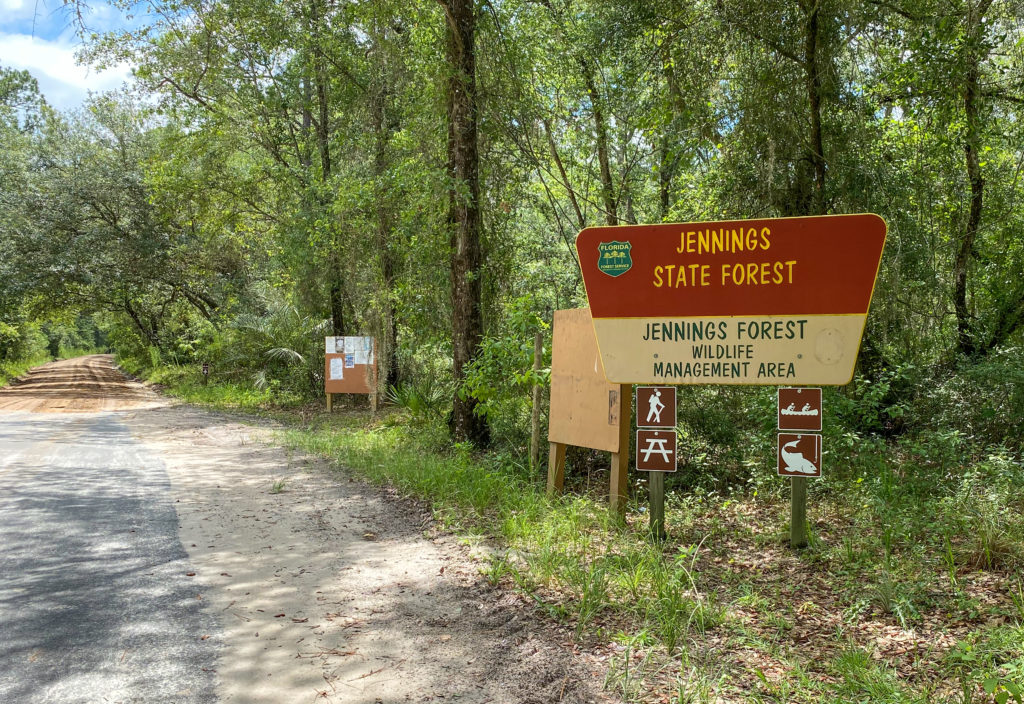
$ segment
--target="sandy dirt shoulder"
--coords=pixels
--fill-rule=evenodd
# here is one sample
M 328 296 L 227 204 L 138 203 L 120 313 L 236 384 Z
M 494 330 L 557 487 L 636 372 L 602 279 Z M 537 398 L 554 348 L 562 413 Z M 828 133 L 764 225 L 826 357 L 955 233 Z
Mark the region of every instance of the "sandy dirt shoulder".
M 565 635 L 537 620 L 532 609 L 517 596 L 489 588 L 464 548 L 432 528 L 430 516 L 413 503 L 396 499 L 314 459 L 296 456 L 266 443 L 269 433 L 183 405 L 132 412 L 124 418 L 138 438 L 164 458 L 171 481 L 182 541 L 195 567 L 195 593 L 217 614 L 222 625 L 222 656 L 218 669 L 219 693 L 224 701 L 275 704 L 294 702 L 425 702 L 434 701 L 534 703 L 611 701 L 599 688 L 604 676 L 600 663 L 569 652 Z

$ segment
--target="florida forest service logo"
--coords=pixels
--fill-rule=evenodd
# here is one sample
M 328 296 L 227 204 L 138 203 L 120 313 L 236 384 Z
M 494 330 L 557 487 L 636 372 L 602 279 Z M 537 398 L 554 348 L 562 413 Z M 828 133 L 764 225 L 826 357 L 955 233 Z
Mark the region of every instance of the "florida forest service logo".
M 609 276 L 616 277 L 629 271 L 632 266 L 632 261 L 630 253 L 632 245 L 628 242 L 611 241 L 613 242 L 603 242 L 598 245 L 599 256 L 598 269 Z

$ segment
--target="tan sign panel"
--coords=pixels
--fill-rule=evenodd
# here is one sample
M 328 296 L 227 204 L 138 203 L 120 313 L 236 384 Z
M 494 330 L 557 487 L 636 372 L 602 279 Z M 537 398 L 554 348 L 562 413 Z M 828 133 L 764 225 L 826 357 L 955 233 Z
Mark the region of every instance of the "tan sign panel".
M 636 405 L 637 427 L 650 428 L 675 428 L 677 424 L 676 387 L 646 387 L 642 386 L 636 388 Z
M 677 446 L 677 438 L 675 429 L 666 430 L 638 429 L 636 447 L 636 469 L 642 471 L 663 471 L 674 472 L 677 468 L 676 450 Z
M 599 353 L 589 309 L 584 308 L 554 311 L 549 427 L 549 442 L 589 448 L 615 453 L 619 452 L 619 429 L 620 387 L 606 380 Z
M 885 240 L 886 224 L 877 214 L 587 228 L 575 240 L 607 380 L 624 384 L 843 384 L 851 380 Z
M 778 430 L 784 430 L 821 431 L 823 410 L 822 403 L 822 390 L 818 388 L 779 388 L 778 393 Z
M 822 448 L 821 435 L 813 434 L 800 434 L 778 433 L 778 475 L 783 476 L 805 477 L 814 478 L 821 476 L 822 465 L 821 456 Z

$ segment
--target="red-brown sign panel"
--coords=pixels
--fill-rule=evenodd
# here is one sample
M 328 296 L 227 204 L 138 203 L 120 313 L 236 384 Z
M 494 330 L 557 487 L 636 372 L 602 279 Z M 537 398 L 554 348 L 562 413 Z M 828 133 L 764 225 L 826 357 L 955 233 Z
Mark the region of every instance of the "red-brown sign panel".
M 778 388 L 778 430 L 821 431 L 823 410 L 822 403 L 822 390 L 818 388 Z
M 846 384 L 851 377 L 885 241 L 886 224 L 877 214 L 588 228 L 578 234 L 577 249 L 606 376 L 613 383 L 679 384 L 684 383 L 763 384 Z
M 636 387 L 636 403 L 637 427 L 648 428 L 675 428 L 677 424 L 676 387 Z
M 674 428 L 669 430 L 637 429 L 636 453 L 636 469 L 642 471 L 664 471 L 675 472 L 677 463 L 676 454 L 676 433 Z
M 798 434 L 778 433 L 778 475 L 783 476 L 808 477 L 815 478 L 821 476 L 822 463 L 821 458 L 821 436 L 816 434 Z

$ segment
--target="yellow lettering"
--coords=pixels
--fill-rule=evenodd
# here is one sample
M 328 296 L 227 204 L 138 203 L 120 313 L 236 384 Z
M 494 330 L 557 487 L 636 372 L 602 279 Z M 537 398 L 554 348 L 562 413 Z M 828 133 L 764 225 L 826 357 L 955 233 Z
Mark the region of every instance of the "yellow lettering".
M 734 229 L 731 232 L 731 252 L 738 252 L 743 251 L 743 236 L 742 229 L 738 230 Z
M 660 288 L 663 284 L 661 276 L 662 268 L 661 266 L 656 266 L 654 269 L 654 286 Z
M 753 250 L 757 249 L 758 243 L 757 230 L 751 227 L 747 232 L 745 242 L 747 250 Z

